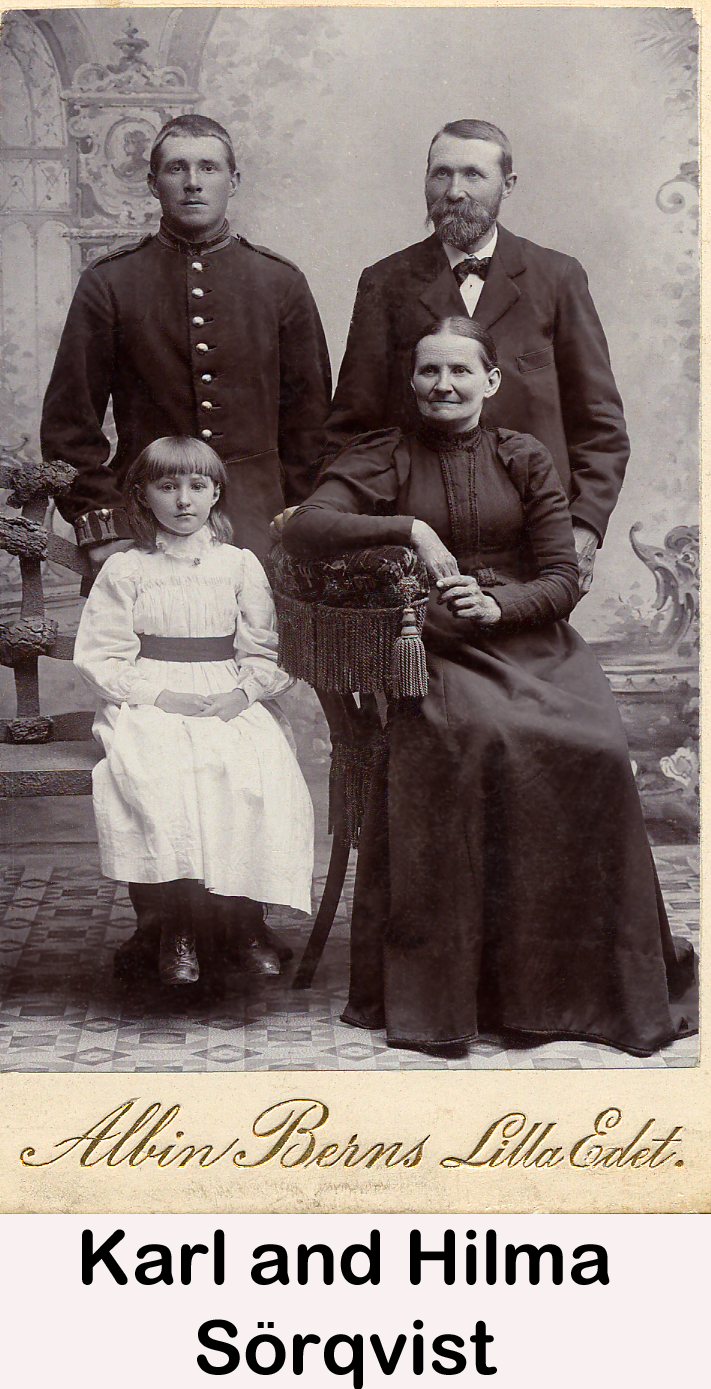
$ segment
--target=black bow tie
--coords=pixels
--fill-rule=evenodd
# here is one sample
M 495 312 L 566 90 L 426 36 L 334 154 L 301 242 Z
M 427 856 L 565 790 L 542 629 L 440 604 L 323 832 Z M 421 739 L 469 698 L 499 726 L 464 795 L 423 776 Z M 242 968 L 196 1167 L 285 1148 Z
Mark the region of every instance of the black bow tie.
M 482 280 L 486 279 L 487 271 L 492 259 L 491 257 L 483 258 L 469 257 L 455 264 L 453 268 L 453 272 L 459 286 L 461 286 L 466 278 L 473 274 L 479 276 Z

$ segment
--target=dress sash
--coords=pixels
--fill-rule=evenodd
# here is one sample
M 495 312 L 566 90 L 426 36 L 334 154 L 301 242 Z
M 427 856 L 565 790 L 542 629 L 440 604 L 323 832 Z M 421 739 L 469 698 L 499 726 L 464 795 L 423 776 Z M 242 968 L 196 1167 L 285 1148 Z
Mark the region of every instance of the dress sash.
M 141 643 L 139 656 L 147 659 L 168 662 L 211 662 L 235 659 L 234 632 L 223 636 L 213 637 L 180 638 L 138 634 Z

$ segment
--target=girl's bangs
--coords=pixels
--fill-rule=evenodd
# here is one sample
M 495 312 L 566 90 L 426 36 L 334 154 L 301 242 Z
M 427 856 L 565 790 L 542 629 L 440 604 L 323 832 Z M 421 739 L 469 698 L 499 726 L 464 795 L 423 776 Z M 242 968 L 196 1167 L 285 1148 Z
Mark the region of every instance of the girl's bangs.
M 179 476 L 198 474 L 206 476 L 217 482 L 224 483 L 224 468 L 222 462 L 212 449 L 198 440 L 185 440 L 177 444 L 172 441 L 158 442 L 150 445 L 146 451 L 146 481 L 153 482 L 165 476 Z

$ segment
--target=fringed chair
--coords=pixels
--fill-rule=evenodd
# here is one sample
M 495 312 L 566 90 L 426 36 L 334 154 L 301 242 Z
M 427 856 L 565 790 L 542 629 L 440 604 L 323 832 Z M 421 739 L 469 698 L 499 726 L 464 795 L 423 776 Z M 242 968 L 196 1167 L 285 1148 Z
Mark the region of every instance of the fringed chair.
M 293 989 L 309 988 L 313 980 L 340 901 L 351 848 L 357 848 L 372 775 L 378 761 L 387 755 L 385 720 L 388 699 L 423 697 L 427 689 L 425 655 L 421 637 L 429 588 L 425 567 L 410 548 L 392 546 L 372 548 L 316 560 L 296 559 L 286 553 L 279 541 L 266 561 L 279 619 L 279 663 L 289 673 L 306 681 L 316 692 L 328 722 L 332 746 L 329 791 L 329 830 L 334 839 L 325 888 L 312 932 L 293 982 Z

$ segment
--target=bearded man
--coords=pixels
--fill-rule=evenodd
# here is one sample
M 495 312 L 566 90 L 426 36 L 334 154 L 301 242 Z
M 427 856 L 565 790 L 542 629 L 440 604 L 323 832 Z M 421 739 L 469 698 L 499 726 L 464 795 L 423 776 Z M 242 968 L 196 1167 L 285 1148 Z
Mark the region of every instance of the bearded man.
M 621 402 L 614 380 L 605 336 L 589 292 L 586 274 L 576 259 L 516 236 L 496 223 L 501 205 L 516 185 L 510 142 L 498 127 L 475 119 L 445 124 L 430 144 L 424 192 L 434 235 L 367 268 L 360 279 L 343 363 L 327 428 L 328 456 L 362 431 L 392 427 L 413 429 L 416 419 L 410 382 L 412 347 L 425 329 L 439 318 L 468 314 L 490 332 L 496 345 L 502 379 L 498 392 L 484 403 L 482 426 L 500 426 L 531 434 L 548 447 L 570 500 L 583 593 L 591 586 L 595 556 L 621 487 L 630 450 Z

